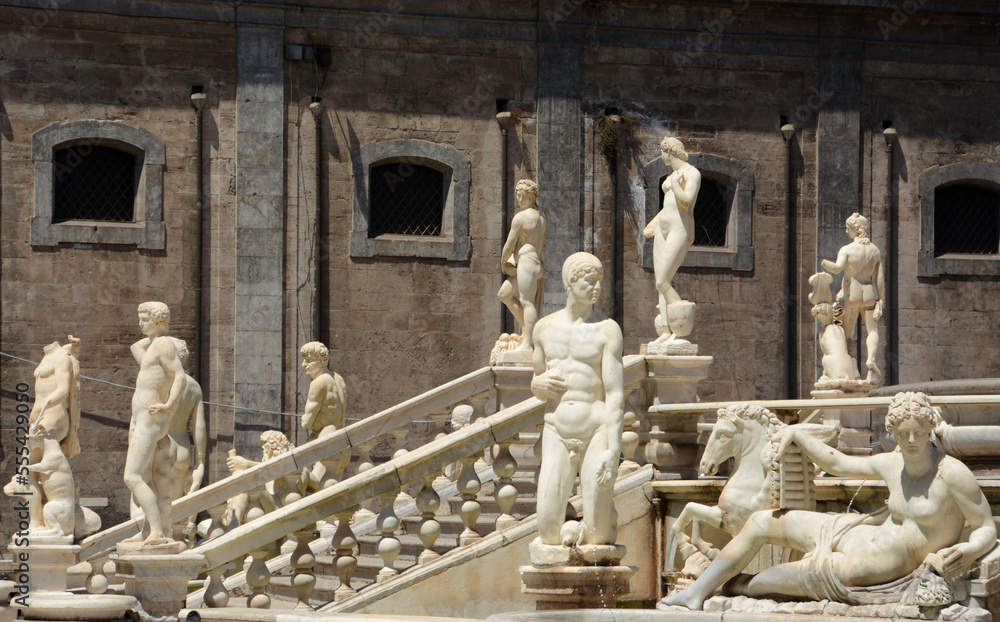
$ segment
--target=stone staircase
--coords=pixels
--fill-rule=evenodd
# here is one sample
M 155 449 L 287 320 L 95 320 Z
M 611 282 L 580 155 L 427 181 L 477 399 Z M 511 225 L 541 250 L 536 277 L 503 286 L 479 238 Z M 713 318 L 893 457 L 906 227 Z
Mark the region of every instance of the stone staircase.
M 384 565 L 376 549 L 381 538 L 377 532 L 356 536 L 357 544 L 356 552 L 357 566 L 351 580 L 351 587 L 361 590 L 377 582 L 377 578 Z M 459 537 L 465 528 L 458 511 L 463 500 L 458 494 L 444 498 L 436 518 L 441 527 L 441 532 L 434 545 L 434 551 L 443 555 L 459 546 Z M 421 518 L 419 514 L 400 516 L 400 528 L 396 535 L 402 546 L 393 566 L 402 573 L 416 565 L 424 547 L 419 537 Z M 310 596 L 310 604 L 317 607 L 334 601 L 340 582 L 337 576 L 335 555 L 329 549 L 317 555 L 313 571 L 316 576 L 316 585 Z M 519 493 L 511 511 L 511 515 L 519 521 L 535 513 L 536 495 L 536 470 L 532 468 L 520 470 L 511 478 Z M 293 609 L 297 602 L 290 568 L 273 573 L 268 589 L 273 609 Z M 494 532 L 497 519 L 501 514 L 500 506 L 493 497 L 494 482 L 484 481 L 483 488 L 477 496 L 482 511 L 476 523 L 476 530 L 482 537 Z M 234 603 L 246 595 L 242 587 L 231 590 Z M 447 485 L 440 477 L 437 483 Z M 396 503 L 397 513 L 402 504 Z

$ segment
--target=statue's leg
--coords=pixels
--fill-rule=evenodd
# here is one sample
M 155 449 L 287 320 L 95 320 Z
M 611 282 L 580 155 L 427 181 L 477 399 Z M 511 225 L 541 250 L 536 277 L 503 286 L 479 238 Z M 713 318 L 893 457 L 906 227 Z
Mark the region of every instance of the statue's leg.
M 163 529 L 172 536 L 172 488 L 173 464 L 169 457 L 170 449 L 170 442 L 169 437 L 164 437 L 158 442 L 154 453 L 152 481 L 157 498 L 157 507 Z
M 772 511 L 761 511 L 752 515 L 743 528 L 718 554 L 715 559 L 688 588 L 664 598 L 661 602 L 666 605 L 679 605 L 694 610 L 700 609 L 707 598 L 745 568 L 761 548 L 779 528 L 776 524 L 779 520 L 773 516 Z
M 880 379 L 882 375 L 876 363 L 876 359 L 880 344 L 880 337 L 878 331 L 878 324 L 874 317 L 874 309 L 868 309 L 864 311 L 864 322 L 867 333 L 866 343 L 867 357 L 866 365 L 868 369 L 867 382 L 876 382 L 875 374 Z
M 518 297 L 522 311 L 522 328 L 523 340 L 519 350 L 533 350 L 533 329 L 538 317 L 539 312 L 535 305 L 536 296 L 538 285 L 538 278 L 542 272 L 541 265 L 524 256 L 518 267 L 517 274 L 517 283 Z
M 136 425 L 133 430 L 126 458 L 124 481 L 132 493 L 135 502 L 145 515 L 145 522 L 150 530 L 150 538 L 159 539 L 164 539 L 163 527 L 159 515 L 157 495 L 142 476 L 148 473 L 154 459 L 156 439 L 154 437 L 154 430 L 152 425 Z
M 513 316 L 519 327 L 523 327 L 524 323 L 524 311 L 518 296 L 518 291 L 517 282 L 515 277 L 509 277 L 504 282 L 498 292 L 498 297 L 505 306 L 506 306 Z
M 584 456 L 580 469 L 580 476 L 582 495 L 583 519 L 586 531 L 585 542 L 589 544 L 615 544 L 617 533 L 616 525 L 617 517 L 613 502 L 614 480 L 605 486 L 597 485 L 597 475 L 602 466 L 602 458 L 607 450 L 607 435 L 601 431 L 592 438 Z
M 845 304 L 845 312 L 842 318 L 842 325 L 845 335 L 848 352 L 853 359 L 857 362 L 858 354 L 856 351 L 855 336 L 855 329 L 860 315 L 862 311 L 859 305 L 851 304 L 849 305 Z
M 566 506 L 572 491 L 576 473 L 572 467 L 569 452 L 553 426 L 545 425 L 542 434 L 542 462 L 538 475 L 537 498 L 537 511 L 539 534 L 542 544 L 561 545 L 560 531 L 565 520 Z

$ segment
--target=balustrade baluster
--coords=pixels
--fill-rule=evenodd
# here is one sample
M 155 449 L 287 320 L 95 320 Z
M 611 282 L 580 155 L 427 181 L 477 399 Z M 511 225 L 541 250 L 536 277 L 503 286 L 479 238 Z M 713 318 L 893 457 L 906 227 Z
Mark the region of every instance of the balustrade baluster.
M 358 593 L 350 584 L 358 563 L 353 553 L 357 543 L 355 535 L 350 526 L 350 520 L 357 509 L 356 506 L 335 512 L 338 523 L 333 539 L 332 546 L 336 553 L 335 564 L 338 577 L 340 581 L 340 585 L 335 592 L 335 601 L 338 602 Z
M 465 529 L 459 536 L 459 545 L 467 545 L 483 537 L 475 529 L 476 523 L 481 512 L 481 505 L 475 496 L 481 488 L 481 484 L 475 466 L 478 456 L 473 455 L 461 459 L 462 469 L 457 482 L 457 487 L 461 495 L 462 501 L 459 511 Z
M 488 390 L 477 394 L 469 398 L 469 402 L 473 409 L 473 415 L 470 422 L 474 423 L 487 416 L 485 407 L 490 397 L 490 393 Z M 492 448 L 487 446 L 479 460 L 486 465 L 491 465 L 493 457 L 491 452 Z
M 440 555 L 433 548 L 435 543 L 441 532 L 441 525 L 435 518 L 435 513 L 440 506 L 441 501 L 432 484 L 436 476 L 435 471 L 420 477 L 423 486 L 416 499 L 416 505 L 421 514 L 422 519 L 419 530 L 419 537 L 425 549 L 418 558 L 418 564 L 422 564 L 432 560 Z
M 635 453 L 639 443 L 640 438 L 638 433 L 639 425 L 635 412 L 629 411 L 624 414 L 624 429 L 622 439 L 622 452 L 624 459 L 620 467 L 619 472 L 620 476 L 633 472 L 639 469 L 640 465 L 634 460 Z
M 290 557 L 290 564 L 294 570 L 292 580 L 292 586 L 299 602 L 294 609 L 314 609 L 309 603 L 309 597 L 315 587 L 316 579 L 313 569 L 316 559 L 309 545 L 310 541 L 316 536 L 316 527 L 314 523 L 305 529 L 295 532 L 296 546 Z
M 246 572 L 246 581 L 252 592 L 247 601 L 247 608 L 270 609 L 271 599 L 266 593 L 266 589 L 270 581 L 271 574 L 265 563 L 265 556 L 271 549 L 271 544 L 267 547 L 251 551 L 252 561 Z
M 90 573 L 85 581 L 86 591 L 91 594 L 104 594 L 108 589 L 109 582 L 104 570 L 104 562 L 94 559 L 89 562 L 91 569 Z
M 378 495 L 382 509 L 377 521 L 377 527 L 382 536 L 377 546 L 377 550 L 382 560 L 384 565 L 377 575 L 376 582 L 382 582 L 398 574 L 393 565 L 401 549 L 400 541 L 395 536 L 395 531 L 399 525 L 399 520 L 394 511 L 393 504 L 399 492 L 399 488 Z
M 203 598 L 205 605 L 210 608 L 222 608 L 226 606 L 230 599 L 229 594 L 224 585 L 223 574 L 235 567 L 235 562 L 228 562 L 217 567 L 207 571 L 208 579 Z
M 517 463 L 510 452 L 511 438 L 499 443 L 499 451 L 493 462 L 492 467 L 499 480 L 494 495 L 496 501 L 500 509 L 501 513 L 496 522 L 496 527 L 498 531 L 505 529 L 517 523 L 516 519 L 511 514 L 511 510 L 518 496 L 517 488 L 512 484 L 512 478 L 517 469 Z
M 391 457 L 394 459 L 401 457 L 410 451 L 405 448 L 405 438 L 409 432 L 409 428 L 401 427 L 390 432 L 393 436 L 395 440 L 395 447 Z M 397 503 L 404 503 L 414 500 L 405 487 L 400 490 L 396 500 Z

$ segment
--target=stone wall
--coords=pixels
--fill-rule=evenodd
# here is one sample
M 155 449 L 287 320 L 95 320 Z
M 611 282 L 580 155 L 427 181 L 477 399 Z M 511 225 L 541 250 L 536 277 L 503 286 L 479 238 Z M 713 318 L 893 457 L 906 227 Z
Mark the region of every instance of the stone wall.
M 375 12 L 362 3 L 263 9 L 167 2 L 109 10 L 105 3 L 79 0 L 53 11 L 39 2 L 0 7 L 0 217 L 2 248 L 0 351 L 38 361 L 43 345 L 71 333 L 81 338 L 83 374 L 131 386 L 137 369 L 127 347 L 139 338 L 134 308 L 145 299 L 162 299 L 173 308 L 172 333 L 195 343 L 196 119 L 188 97 L 195 86 L 204 89 L 205 223 L 202 378 L 211 402 L 300 414 L 308 384 L 299 367 L 298 347 L 319 336 L 330 341 L 331 365 L 348 383 L 348 417 L 362 418 L 486 364 L 493 342 L 504 327 L 499 301 L 503 181 L 511 217 L 517 179 L 541 180 L 539 206 L 549 221 L 546 313 L 562 306 L 561 263 L 575 249 L 593 250 L 606 264 L 602 311 L 622 318 L 627 354 L 654 337 L 655 294 L 652 271 L 643 267 L 641 233 L 647 218 L 641 169 L 656 158 L 663 134 L 680 135 L 689 152 L 735 160 L 753 174 L 752 271 L 684 266 L 674 281 L 679 293 L 699 304 L 693 341 L 716 360 L 701 399 L 777 398 L 784 395 L 785 232 L 784 121 L 797 125 L 790 149 L 795 191 L 797 384 L 791 394 L 806 397 L 816 373 L 815 323 L 809 312 L 807 279 L 820 262 L 847 242 L 842 218 L 854 208 L 872 218 L 872 241 L 887 251 L 883 124 L 899 130 L 893 186 L 899 211 L 898 305 L 881 324 L 898 323 L 899 382 L 996 376 L 1000 367 L 1000 281 L 989 275 L 918 277 L 921 174 L 932 166 L 965 163 L 996 164 L 1000 130 L 990 123 L 1000 83 L 993 26 L 998 10 L 972 2 L 924 3 L 912 18 L 874 0 L 762 3 L 708 0 L 690 5 L 511 1 L 474 7 L 451 2 L 393 2 Z M 56 122 L 110 120 L 147 130 L 164 142 L 164 251 L 82 243 L 40 248 L 28 244 L 34 197 L 31 134 Z M 352 255 L 356 152 L 367 144 L 399 139 L 424 141 L 454 150 L 470 161 L 468 226 L 472 254 L 460 260 Z M 109 497 L 103 517 L 109 523 L 127 515 L 128 498 L 121 480 L 130 414 L 129 390 L 84 381 L 83 455 L 73 460 L 83 497 Z M 298 430 L 296 418 L 211 407 L 209 480 L 225 476 L 224 457 L 242 420 L 241 451 L 254 447 L 255 424 Z M 33 378 L 31 365 L 5 357 L 0 364 L 0 440 L 6 453 L 0 480 L 12 473 L 14 387 Z M 613 111 L 635 122 L 614 161 L 602 155 L 597 132 L 600 116 Z M 316 141 L 309 103 L 322 97 L 321 197 L 316 192 Z M 281 47 L 330 47 L 333 61 L 328 70 Z M 324 269 L 315 272 L 316 210 L 320 197 L 325 208 Z M 500 108 L 515 112 L 506 147 L 495 118 Z M 254 29 L 267 31 L 267 49 L 238 40 Z M 317 279 L 327 312 L 315 324 Z M 254 220 L 261 196 L 268 197 L 266 218 Z M 616 210 L 621 227 L 620 244 L 611 239 Z M 614 279 L 614 253 L 620 254 L 621 280 Z M 10 533 L 6 516 L 0 524 L 0 542 Z

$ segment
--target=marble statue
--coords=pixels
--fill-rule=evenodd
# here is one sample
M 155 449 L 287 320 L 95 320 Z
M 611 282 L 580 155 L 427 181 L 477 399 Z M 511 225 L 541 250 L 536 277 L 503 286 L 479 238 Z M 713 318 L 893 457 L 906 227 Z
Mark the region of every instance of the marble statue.
M 836 261 L 822 260 L 822 268 L 833 274 L 844 273 L 841 288 L 836 299 L 844 305 L 843 327 L 849 351 L 857 361 L 853 337 L 859 316 L 863 318 L 864 325 L 867 332 L 866 343 L 867 357 L 866 364 L 868 371 L 865 380 L 868 384 L 877 385 L 881 376 L 876 361 L 880 340 L 878 330 L 878 321 L 883 314 L 885 285 L 884 270 L 879 249 L 869 240 L 869 220 L 855 212 L 846 220 L 846 232 L 854 239 L 851 243 L 841 248 Z
M 809 282 L 813 289 L 808 299 L 813 303 L 812 315 L 820 321 L 822 328 L 819 339 L 819 344 L 823 355 L 821 360 L 823 373 L 816 383 L 817 389 L 838 389 L 856 392 L 859 388 L 857 365 L 849 350 L 849 341 L 843 327 L 844 308 L 842 302 L 834 302 L 831 286 L 833 278 L 829 273 L 821 272 L 810 277 Z
M 311 379 L 301 425 L 309 431 L 310 441 L 325 437 L 343 428 L 346 420 L 346 386 L 342 377 L 328 368 L 329 350 L 325 345 L 319 342 L 310 342 L 303 345 L 300 350 L 303 370 Z M 317 462 L 309 472 L 309 476 L 303 475 L 303 484 L 310 490 L 317 490 L 331 485 L 343 477 L 343 472 L 350 460 L 350 453 L 346 451 L 323 462 Z
M 617 476 L 621 449 L 624 417 L 623 336 L 618 324 L 592 309 L 599 296 L 603 270 L 600 260 L 588 253 L 579 252 L 567 257 L 561 275 L 568 295 L 565 308 L 539 320 L 535 328 L 534 371 L 530 389 L 536 397 L 547 402 L 541 439 L 542 455 L 538 481 L 537 505 L 539 538 L 532 551 L 533 563 L 539 564 L 537 552 L 547 547 L 561 547 L 566 544 L 613 545 L 616 539 L 616 513 L 613 506 L 613 486 Z M 565 510 L 579 472 L 583 499 L 583 524 L 564 526 Z
M 44 355 L 35 372 L 35 401 L 28 418 L 26 441 L 28 455 L 27 476 L 18 469 L 3 491 L 10 496 L 21 496 L 27 504 L 30 537 L 34 541 L 45 539 L 80 539 L 99 530 L 101 521 L 94 511 L 79 506 L 74 478 L 68 461 L 80 453 L 78 433 L 80 417 L 79 391 L 80 383 L 78 355 L 80 340 L 70 335 L 66 346 L 55 342 L 43 347 Z
M 888 491 L 888 504 L 874 514 L 828 514 L 799 510 L 766 510 L 755 512 L 692 585 L 662 600 L 661 607 L 676 605 L 698 610 L 712 593 L 725 585 L 728 592 L 753 597 L 780 595 L 817 601 L 825 599 L 854 605 L 900 601 L 906 581 L 923 583 L 930 568 L 948 583 L 963 577 L 975 561 L 995 546 L 997 534 L 989 505 L 974 475 L 962 462 L 944 454 L 930 442 L 939 418 L 922 393 L 899 393 L 892 399 L 885 421 L 887 430 L 894 435 L 900 451 L 869 456 L 849 456 L 835 450 L 793 425 L 774 432 L 778 460 L 792 443 L 821 469 L 838 476 L 885 481 Z M 804 552 L 806 558 L 765 569 L 756 575 L 738 575 L 766 542 Z M 940 594 L 930 596 L 940 605 Z
M 141 542 L 144 548 L 175 543 L 169 532 L 171 525 L 171 481 L 173 473 L 170 457 L 170 439 L 168 435 L 172 419 L 185 392 L 186 376 L 174 341 L 166 335 L 169 327 L 169 309 L 163 302 L 144 302 L 138 306 L 139 326 L 145 337 L 131 346 L 131 352 L 140 366 L 132 402 L 132 417 L 129 433 L 129 444 L 126 459 L 124 479 L 132 493 L 134 502 L 143 513 L 145 521 L 144 531 L 126 542 Z
M 235 527 L 282 506 L 286 497 L 293 489 L 284 478 L 279 478 L 265 484 L 264 489 L 252 497 L 249 492 L 244 491 L 229 500 L 225 511 L 221 518 L 221 522 L 224 527 Z M 294 447 L 285 435 L 278 431 L 270 430 L 262 433 L 260 438 L 263 452 L 263 463 L 292 450 Z M 262 463 L 236 455 L 235 450 L 230 450 L 226 463 L 229 470 L 234 475 Z M 252 502 L 256 502 L 255 506 L 251 507 Z
M 172 470 L 168 481 L 171 488 L 171 500 L 175 501 L 186 494 L 191 494 L 200 488 L 204 478 L 206 462 L 207 432 L 202 388 L 199 383 L 190 375 L 186 375 L 185 388 L 178 401 L 177 407 L 171 418 L 167 436 L 170 444 L 168 455 Z M 177 338 L 172 338 L 182 365 L 190 353 L 185 341 Z M 196 517 L 191 516 L 185 532 L 193 533 Z M 194 470 L 189 473 L 192 462 L 192 448 L 194 452 Z M 190 426 L 192 433 L 187 432 Z
M 661 159 L 672 171 L 661 185 L 664 195 L 662 208 L 643 230 L 643 235 L 647 238 L 653 237 L 653 260 L 659 312 L 656 324 L 659 336 L 650 346 L 671 346 L 680 353 L 689 353 L 682 349 L 690 344 L 683 338 L 689 334 L 693 326 L 694 304 L 681 298 L 671 283 L 694 240 L 695 234 L 693 212 L 701 181 L 701 173 L 687 161 L 689 157 L 680 140 L 674 137 L 665 137 L 661 143 Z
M 519 210 L 512 219 L 510 231 L 501 253 L 501 270 L 507 278 L 498 292 L 498 297 L 508 308 L 522 330 L 520 343 L 515 350 L 530 352 L 533 348 L 533 330 L 543 305 L 544 287 L 544 268 L 541 257 L 545 244 L 546 220 L 538 211 L 536 203 L 539 192 L 537 184 L 529 180 L 521 180 L 516 184 L 515 195 Z

